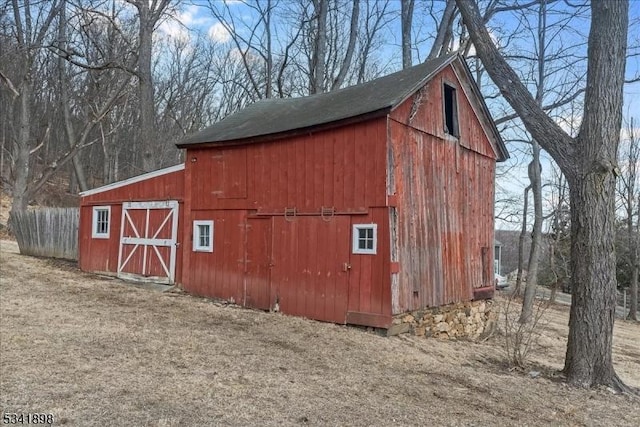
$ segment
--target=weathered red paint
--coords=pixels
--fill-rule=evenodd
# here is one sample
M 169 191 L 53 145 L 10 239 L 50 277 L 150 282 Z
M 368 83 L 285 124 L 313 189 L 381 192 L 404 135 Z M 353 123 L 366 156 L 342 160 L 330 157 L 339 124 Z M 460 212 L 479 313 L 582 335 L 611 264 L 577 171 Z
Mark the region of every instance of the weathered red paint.
M 89 255 L 81 258 L 82 269 L 108 271 L 117 261 L 117 245 L 90 239 L 90 205 L 113 203 L 112 216 L 119 227 L 120 203 L 125 200 L 181 200 L 180 210 L 181 274 L 176 276 L 186 291 L 194 294 L 225 299 L 250 307 L 281 310 L 286 313 L 326 321 L 389 327 L 393 314 L 486 296 L 492 272 L 492 261 L 482 254 L 493 245 L 493 183 L 497 154 L 482 126 L 485 117 L 479 118 L 465 95 L 473 96 L 462 70 L 453 62 L 427 84 L 385 116 L 375 115 L 357 123 L 352 120 L 340 127 L 323 126 L 278 139 L 225 146 L 188 147 L 183 173 L 112 193 L 106 192 L 82 200 L 81 246 Z M 457 88 L 460 138 L 452 138 L 444 133 L 442 106 L 442 82 Z M 352 254 L 352 225 L 377 223 L 377 253 L 372 255 Z M 193 220 L 214 220 L 213 253 L 192 251 Z
M 137 201 L 137 202 L 152 201 L 177 200 L 179 204 L 178 213 L 178 230 L 182 228 L 184 223 L 183 216 L 184 171 L 180 170 L 109 190 L 81 197 L 80 205 L 79 242 L 79 267 L 85 271 L 117 274 L 122 218 L 122 206 L 124 202 Z M 111 212 L 109 238 L 105 239 L 92 238 L 92 218 L 94 206 L 110 206 Z M 182 266 L 182 251 L 178 250 L 176 256 L 176 282 L 181 282 Z M 147 257 L 147 269 L 150 275 L 158 275 L 160 266 L 152 262 L 153 257 Z M 163 218 L 159 212 L 152 212 L 150 219 L 150 227 L 159 227 Z M 135 256 L 125 270 L 134 272 L 136 265 L 141 272 L 142 259 Z M 163 238 L 167 237 L 165 228 L 158 237 Z M 178 243 L 182 244 L 182 233 L 178 232 Z M 142 221 L 142 218 L 134 216 L 134 221 Z M 158 249 L 162 252 L 167 250 L 163 248 Z
M 397 197 L 397 217 L 399 269 L 397 291 L 393 299 L 393 312 L 398 313 L 473 299 L 473 289 L 487 287 L 491 282 L 493 264 L 490 259 L 482 260 L 483 248 L 493 248 L 493 225 L 494 181 L 496 155 L 464 93 L 464 82 L 459 81 L 453 67 L 448 67 L 428 83 L 423 89 L 393 111 L 389 118 L 390 140 L 390 156 L 394 159 L 389 171 L 394 186 L 389 191 Z M 460 136 L 455 138 L 445 134 L 442 104 L 442 85 L 444 81 L 457 87 Z
M 386 200 L 386 120 L 382 118 L 350 126 L 272 142 L 221 148 L 187 149 L 186 179 L 192 186 L 184 204 L 191 207 L 187 224 L 198 219 L 214 219 L 216 236 L 213 254 L 193 253 L 187 244 L 183 250 L 183 257 L 189 264 L 184 281 L 185 289 L 196 294 L 232 299 L 240 304 L 261 308 L 277 307 L 285 313 L 345 324 L 347 311 L 360 311 L 390 315 L 388 250 L 389 242 Z M 379 247 L 377 255 L 351 255 L 351 224 L 377 222 Z M 226 179 L 221 179 L 220 170 L 234 170 Z M 190 238 L 191 229 L 184 229 L 184 240 Z M 223 182 L 210 185 L 215 178 Z

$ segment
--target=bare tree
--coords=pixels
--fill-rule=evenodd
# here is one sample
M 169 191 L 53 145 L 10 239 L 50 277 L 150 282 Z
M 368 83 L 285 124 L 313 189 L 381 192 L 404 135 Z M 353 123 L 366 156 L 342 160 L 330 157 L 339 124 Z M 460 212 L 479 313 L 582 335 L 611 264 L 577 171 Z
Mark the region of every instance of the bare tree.
M 438 30 L 434 41 L 427 59 L 435 58 L 443 55 L 447 53 L 447 47 L 451 41 L 453 36 L 453 26 L 455 18 L 456 5 L 455 0 L 446 0 L 446 6 L 438 26 Z
M 76 145 L 76 138 L 70 111 L 69 84 L 69 78 L 66 67 L 66 62 L 61 54 L 58 59 L 60 102 L 61 109 L 63 113 L 66 135 L 70 149 Z M 58 22 L 58 46 L 63 51 L 67 51 L 67 21 L 66 17 L 67 1 L 62 0 Z M 80 156 L 76 155 L 72 159 L 73 168 L 78 185 L 81 191 L 85 191 L 89 189 L 83 166 L 81 160 Z
M 552 287 L 549 300 L 553 303 L 555 301 L 558 289 L 564 289 L 564 284 L 569 277 L 568 261 L 570 232 L 570 212 L 568 212 L 568 190 L 566 186 L 566 181 L 561 172 L 555 166 L 552 170 L 553 174 L 552 181 L 552 201 L 553 211 L 551 229 L 549 243 L 549 264 L 552 277 Z
M 2 81 L 11 89 L 18 104 L 18 128 L 14 153 L 14 166 L 13 201 L 11 212 L 11 218 L 14 212 L 22 212 L 26 209 L 31 196 L 29 192 L 30 163 L 29 158 L 33 148 L 30 128 L 32 119 L 31 106 L 34 80 L 37 79 L 36 72 L 36 56 L 40 51 L 58 13 L 61 3 L 55 0 L 45 8 L 41 3 L 37 12 L 32 11 L 31 1 L 25 0 L 21 6 L 17 0 L 12 0 L 13 13 L 15 29 L 17 54 L 20 71 L 17 84 L 14 84 L 4 72 Z
M 415 0 L 401 0 L 401 29 L 402 39 L 401 43 L 402 47 L 402 58 L 403 68 L 407 68 L 412 66 L 412 26 L 414 10 Z
M 310 94 L 324 92 L 325 88 L 325 64 L 327 49 L 327 28 L 328 0 L 313 0 L 314 14 L 313 25 L 313 49 L 310 58 L 309 68 L 310 72 L 309 89 Z
M 362 83 L 369 79 L 366 74 L 370 64 L 370 59 L 372 52 L 377 46 L 383 44 L 377 40 L 380 31 L 391 21 L 389 10 L 389 0 L 383 0 L 385 1 L 365 2 L 365 13 L 363 27 L 357 32 L 360 39 L 360 51 L 358 57 L 357 83 Z
M 156 115 L 154 99 L 154 90 L 152 74 L 152 61 L 153 33 L 156 25 L 170 4 L 172 0 L 125 0 L 137 8 L 139 21 L 139 36 L 138 58 L 136 72 L 138 80 L 138 104 L 140 117 L 139 128 L 139 140 L 142 153 L 142 169 L 146 172 L 156 169 L 160 164 L 155 156 L 156 152 L 155 145 L 157 139 L 156 130 Z
M 490 76 L 502 94 L 519 116 L 534 139 L 551 154 L 569 182 L 572 228 L 572 245 L 571 276 L 573 295 L 570 316 L 570 329 L 565 362 L 565 372 L 570 383 L 587 387 L 606 384 L 619 390 L 628 390 L 615 373 L 612 362 L 612 344 L 614 316 L 616 301 L 614 212 L 615 206 L 614 190 L 617 171 L 617 153 L 622 115 L 622 88 L 624 81 L 629 5 L 627 1 L 607 2 L 594 1 L 591 5 L 591 25 L 588 43 L 588 65 L 585 104 L 581 129 L 576 137 L 571 137 L 542 109 L 493 43 L 475 2 L 471 0 L 456 0 L 477 52 Z
M 524 295 L 521 315 L 519 321 L 523 323 L 528 322 L 532 317 L 538 279 L 538 270 L 540 254 L 543 222 L 542 189 L 542 167 L 540 162 L 541 148 L 536 139 L 531 140 L 532 160 L 528 168 L 528 175 L 531 186 L 534 202 L 534 218 L 531 249 L 527 269 L 527 280 Z M 535 98 L 537 105 L 542 109 L 546 78 L 546 33 L 547 29 L 546 22 L 546 0 L 541 0 L 538 9 L 537 42 L 537 88 Z
M 640 212 L 640 136 L 635 126 L 635 121 L 633 117 L 628 121 L 626 128 L 627 138 L 623 142 L 620 157 L 621 162 L 618 193 L 622 204 L 621 208 L 624 213 L 624 222 L 626 226 L 626 261 L 630 271 L 629 289 L 630 293 L 630 307 L 628 318 L 637 321 L 638 297 L 639 252 L 640 240 L 639 236 Z M 634 227 L 634 215 L 638 218 Z

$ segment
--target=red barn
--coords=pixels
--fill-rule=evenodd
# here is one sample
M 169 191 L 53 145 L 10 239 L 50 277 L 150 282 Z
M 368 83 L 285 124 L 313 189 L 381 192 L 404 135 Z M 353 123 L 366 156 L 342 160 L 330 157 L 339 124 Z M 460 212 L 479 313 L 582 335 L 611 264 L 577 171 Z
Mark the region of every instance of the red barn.
M 174 167 L 83 193 L 81 202 L 80 265 L 84 270 L 113 272 L 128 278 L 135 275 L 179 283 L 189 293 L 231 300 L 245 306 L 268 309 L 324 321 L 389 328 L 394 315 L 424 308 L 491 297 L 493 288 L 493 214 L 495 163 L 509 156 L 463 58 L 453 54 L 366 83 L 327 93 L 292 99 L 261 100 L 176 144 L 186 150 L 184 168 Z

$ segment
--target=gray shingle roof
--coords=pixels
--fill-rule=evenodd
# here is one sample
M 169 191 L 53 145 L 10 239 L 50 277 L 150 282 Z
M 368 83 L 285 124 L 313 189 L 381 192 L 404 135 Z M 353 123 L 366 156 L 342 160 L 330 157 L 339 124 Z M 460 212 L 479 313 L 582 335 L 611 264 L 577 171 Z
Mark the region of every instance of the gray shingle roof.
M 226 144 L 240 143 L 244 140 L 261 140 L 266 138 L 304 130 L 353 118 L 364 117 L 375 112 L 386 113 L 401 103 L 425 84 L 443 68 L 458 58 L 468 72 L 467 65 L 463 58 L 453 53 L 365 83 L 329 92 L 304 97 L 283 99 L 275 98 L 258 101 L 212 125 L 181 140 L 176 145 L 181 148 L 203 143 Z M 497 146 L 499 160 L 506 160 L 509 156 L 497 130 L 492 122 L 492 129 Z M 479 91 L 474 85 L 475 92 L 481 104 L 482 109 L 490 120 L 490 115 Z
M 197 133 L 188 136 L 177 144 L 180 147 L 209 142 L 220 143 L 281 133 L 330 123 L 394 107 L 403 101 L 425 83 L 438 71 L 453 60 L 457 55 L 452 54 L 447 56 L 431 60 L 415 66 L 365 83 L 330 92 L 297 98 L 260 100 Z

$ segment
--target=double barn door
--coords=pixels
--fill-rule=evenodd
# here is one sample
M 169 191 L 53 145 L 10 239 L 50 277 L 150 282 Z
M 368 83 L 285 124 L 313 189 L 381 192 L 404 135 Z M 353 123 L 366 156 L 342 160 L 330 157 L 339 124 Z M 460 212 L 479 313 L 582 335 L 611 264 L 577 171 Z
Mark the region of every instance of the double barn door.
M 118 277 L 128 279 L 170 284 L 174 283 L 175 277 L 178 222 L 178 201 L 155 201 L 153 202 L 129 202 L 123 203 L 122 211 L 120 241 L 118 263 Z
M 247 253 L 245 292 L 245 305 L 263 309 L 272 309 L 277 304 L 279 309 L 284 313 L 344 324 L 348 307 L 351 246 L 351 218 L 347 216 L 335 216 L 327 220 L 322 217 L 298 217 L 293 220 L 278 216 L 263 218 L 248 218 Z

